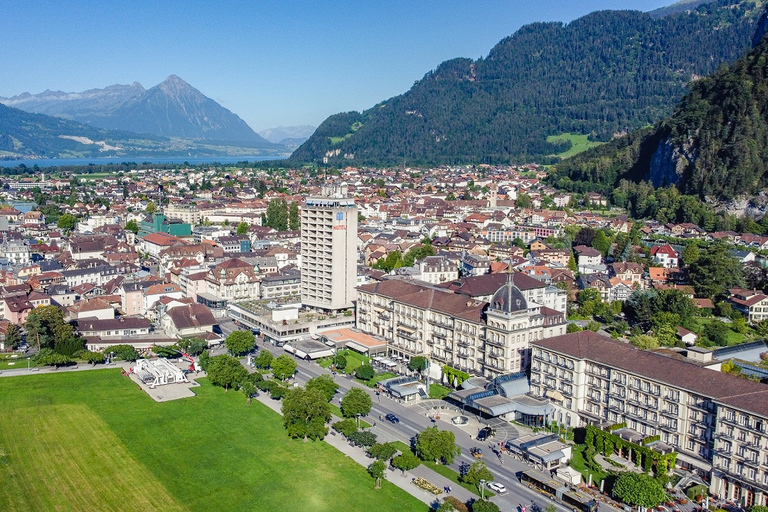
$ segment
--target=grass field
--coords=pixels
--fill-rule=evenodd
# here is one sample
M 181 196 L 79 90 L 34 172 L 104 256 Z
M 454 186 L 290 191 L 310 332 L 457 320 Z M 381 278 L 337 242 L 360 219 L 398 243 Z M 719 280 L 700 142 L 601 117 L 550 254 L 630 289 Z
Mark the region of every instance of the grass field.
M 115 369 L 23 377 L 0 378 L 0 483 L 0 508 L 3 512 L 65 510 L 147 510 L 232 511 L 309 510 L 315 511 L 358 510 L 401 511 L 426 509 L 425 505 L 386 481 L 381 490 L 374 490 L 372 478 L 361 467 L 325 443 L 289 440 L 277 414 L 256 401 L 248 407 L 242 394 L 215 388 L 203 380 L 196 397 L 157 404 Z
M 566 133 L 558 135 L 548 136 L 546 140 L 549 142 L 565 141 L 567 140 L 571 142 L 571 147 L 568 151 L 562 152 L 552 156 L 557 156 L 561 158 L 568 158 L 600 144 L 600 142 L 589 141 L 587 135 L 582 135 L 570 133 Z

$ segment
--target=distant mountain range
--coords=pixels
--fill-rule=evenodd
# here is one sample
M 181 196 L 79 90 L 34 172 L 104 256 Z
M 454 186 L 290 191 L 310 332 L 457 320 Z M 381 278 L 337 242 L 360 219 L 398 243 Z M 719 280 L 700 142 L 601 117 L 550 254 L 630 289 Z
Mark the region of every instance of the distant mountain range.
M 163 82 L 147 90 L 137 81 L 130 85 L 114 85 L 101 89 L 94 89 L 77 93 L 67 93 L 59 91 L 47 91 L 34 95 L 26 93 L 9 98 L 0 98 L 0 103 L 28 112 L 54 116 L 99 128 L 210 142 L 227 145 L 247 146 L 251 148 L 276 150 L 281 148 L 259 136 L 238 116 L 209 98 L 177 76 L 171 75 Z
M 417 82 L 407 93 L 385 100 L 363 112 L 347 112 L 328 117 L 289 159 L 292 164 L 325 162 L 330 165 L 365 164 L 369 165 L 537 162 L 552 163 L 572 145 L 566 137 L 548 141 L 548 137 L 570 133 L 587 134 L 592 140 L 607 141 L 615 136 L 652 124 L 669 115 L 690 82 L 711 73 L 724 63 L 733 62 L 748 49 L 765 0 L 719 0 L 700 2 L 687 0 L 654 13 L 631 11 L 598 11 L 568 23 L 536 23 L 525 26 L 496 45 L 486 58 L 476 60 L 459 58 L 444 62 Z
M 308 139 L 316 129 L 318 127 L 307 125 L 301 125 L 297 126 L 281 126 L 274 128 L 267 129 L 257 132 L 260 136 L 272 143 L 287 145 L 296 144 L 296 147 Z
M 0 165 L 12 165 L 13 160 L 21 158 L 79 158 L 124 156 L 141 158 L 183 156 L 204 157 L 288 154 L 272 149 L 261 149 L 236 145 L 211 141 L 176 138 L 104 129 L 57 117 L 27 112 L 0 104 Z M 269 144 L 271 147 L 284 148 L 279 146 Z

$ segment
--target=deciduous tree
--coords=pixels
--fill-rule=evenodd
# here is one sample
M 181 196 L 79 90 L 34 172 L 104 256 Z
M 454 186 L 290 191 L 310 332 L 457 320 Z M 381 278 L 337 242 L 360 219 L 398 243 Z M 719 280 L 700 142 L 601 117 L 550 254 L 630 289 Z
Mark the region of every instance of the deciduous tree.
M 223 387 L 227 390 L 232 387 L 236 387 L 248 376 L 248 372 L 242 365 L 239 360 L 229 355 L 224 354 L 212 357 L 208 363 L 207 374 L 212 384 Z
M 308 389 L 299 387 L 288 390 L 283 400 L 282 409 L 284 425 L 288 433 L 292 438 L 317 439 L 323 439 L 327 433 L 326 424 L 331 419 L 331 412 L 330 405 L 321 391 L 317 389 Z
M 394 468 L 400 469 L 404 473 L 418 467 L 421 463 L 420 459 L 414 454 L 410 451 L 406 451 L 392 459 L 392 464 Z
M 284 380 L 293 376 L 297 368 L 297 363 L 292 357 L 287 354 L 283 354 L 275 358 L 272 364 L 272 373 L 277 379 Z
M 494 480 L 494 476 L 488 468 L 484 461 L 476 461 L 470 465 L 467 471 L 460 477 L 461 481 L 475 486 L 479 491 L 481 486 L 481 480 L 485 482 L 489 482 Z
M 375 488 L 378 489 L 381 487 L 381 479 L 385 477 L 386 464 L 380 460 L 377 460 L 370 464 L 368 468 L 369 473 L 375 480 Z
M 344 417 L 349 418 L 354 418 L 358 416 L 364 416 L 368 414 L 372 407 L 372 400 L 370 395 L 366 392 L 357 388 L 352 388 L 341 398 L 341 410 Z
M 311 379 L 306 384 L 306 389 L 318 389 L 326 398 L 330 402 L 338 390 L 339 386 L 330 375 L 322 375 Z
M 436 463 L 441 461 L 445 464 L 451 464 L 457 455 L 461 453 L 459 448 L 455 442 L 455 435 L 449 431 L 441 431 L 436 427 L 429 427 L 417 435 L 416 444 L 416 454 L 423 460 L 434 460 Z
M 255 337 L 251 331 L 234 331 L 226 338 L 225 343 L 226 347 L 230 354 L 237 356 L 241 356 L 254 350 L 255 344 Z

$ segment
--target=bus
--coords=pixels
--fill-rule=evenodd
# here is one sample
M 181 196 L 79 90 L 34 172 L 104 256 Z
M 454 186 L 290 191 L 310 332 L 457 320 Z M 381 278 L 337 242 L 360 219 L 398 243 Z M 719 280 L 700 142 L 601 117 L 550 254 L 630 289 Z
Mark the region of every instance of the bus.
M 597 501 L 589 495 L 570 488 L 562 482 L 554 480 L 549 474 L 535 470 L 526 470 L 521 473 L 521 483 L 539 492 L 547 495 L 552 499 L 557 499 L 576 512 L 596 512 L 598 508 Z

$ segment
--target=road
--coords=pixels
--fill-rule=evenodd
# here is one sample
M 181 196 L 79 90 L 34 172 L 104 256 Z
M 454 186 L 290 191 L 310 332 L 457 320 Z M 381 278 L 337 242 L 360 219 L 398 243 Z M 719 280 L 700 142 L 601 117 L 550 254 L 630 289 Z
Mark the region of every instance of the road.
M 375 391 L 345 376 L 337 375 L 333 377 L 339 386 L 339 391 L 332 401 L 336 406 L 345 392 L 354 387 L 364 390 L 372 396 L 373 408 L 366 421 L 374 425 L 373 430 L 381 441 L 390 441 L 399 440 L 410 445 L 413 437 L 427 427 L 437 425 L 442 430 L 450 430 L 455 434 L 457 444 L 461 449 L 461 454 L 450 467 L 458 472 L 461 464 L 466 463 L 471 464 L 477 460 L 469 454 L 472 447 L 483 448 L 484 460 L 495 477 L 495 481 L 502 483 L 507 487 L 508 492 L 492 499 L 505 512 L 520 512 L 521 505 L 530 511 L 535 503 L 542 510 L 551 503 L 560 511 L 570 511 L 570 509 L 554 501 L 550 502 L 546 497 L 520 484 L 516 474 L 522 470 L 531 469 L 529 465 L 508 455 L 503 455 L 503 462 L 490 451 L 488 442 L 479 442 L 474 439 L 476 431 L 470 432 L 454 425 L 448 419 L 457 415 L 474 416 L 468 412 L 462 413 L 452 406 L 447 410 L 441 410 L 441 419 L 435 421 L 427 416 L 431 402 L 449 405 L 443 401 L 423 401 L 410 405 L 405 405 L 384 395 L 376 395 Z M 297 359 L 298 369 L 295 381 L 302 385 L 312 378 L 331 373 L 316 363 Z M 517 428 L 501 420 L 491 421 L 498 434 L 491 441 L 499 442 L 519 436 Z M 396 424 L 379 420 L 390 412 L 398 416 L 400 422 Z M 602 502 L 600 506 L 601 511 L 617 512 L 619 510 Z M 270 345 L 266 347 L 276 356 L 286 353 L 280 349 Z M 265 345 L 259 340 L 261 346 Z

